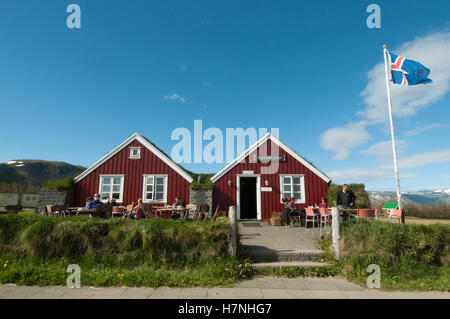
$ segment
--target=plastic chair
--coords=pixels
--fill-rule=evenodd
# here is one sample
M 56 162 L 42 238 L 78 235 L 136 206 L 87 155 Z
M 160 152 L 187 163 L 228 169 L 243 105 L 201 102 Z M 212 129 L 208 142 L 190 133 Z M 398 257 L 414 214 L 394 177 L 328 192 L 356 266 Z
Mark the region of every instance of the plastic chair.
M 397 209 L 391 209 L 389 213 L 388 222 L 392 220 L 390 219 L 398 219 L 399 221 L 399 223 L 401 223 L 403 214 L 403 210 Z
M 358 209 L 357 212 L 357 218 L 360 219 L 377 219 L 377 209 Z
M 313 223 L 313 227 L 312 231 L 314 232 L 315 222 L 319 221 L 318 220 L 317 216 L 312 208 L 305 208 L 306 217 L 305 218 L 305 229 L 307 229 L 307 226 L 308 222 L 312 222 Z
M 330 222 L 331 224 L 331 220 L 332 216 L 331 213 L 331 209 L 325 208 L 319 208 L 320 216 L 320 235 L 322 235 L 322 225 L 325 225 L 325 231 L 328 232 L 327 227 Z

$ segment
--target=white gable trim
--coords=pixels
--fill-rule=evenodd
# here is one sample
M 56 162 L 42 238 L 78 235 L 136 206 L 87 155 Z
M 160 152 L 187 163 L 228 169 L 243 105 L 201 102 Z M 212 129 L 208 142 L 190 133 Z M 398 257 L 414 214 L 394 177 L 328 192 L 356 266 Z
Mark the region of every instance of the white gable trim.
M 269 133 L 267 133 L 245 151 L 237 157 L 210 179 L 214 183 L 218 180 L 229 171 L 253 152 L 260 146 L 261 146 L 269 139 L 283 149 L 290 155 L 326 182 L 328 183 L 332 180 L 329 177 L 320 171 L 290 148 L 284 144 L 276 137 Z
M 170 158 L 164 154 L 154 146 L 146 140 L 143 136 L 138 133 L 135 133 L 109 153 L 94 164 L 79 175 L 74 178 L 76 184 L 77 183 L 87 176 L 97 168 L 106 162 L 133 141 L 136 140 L 138 141 L 149 150 L 164 162 L 190 183 L 193 179 L 188 173 L 179 166 Z

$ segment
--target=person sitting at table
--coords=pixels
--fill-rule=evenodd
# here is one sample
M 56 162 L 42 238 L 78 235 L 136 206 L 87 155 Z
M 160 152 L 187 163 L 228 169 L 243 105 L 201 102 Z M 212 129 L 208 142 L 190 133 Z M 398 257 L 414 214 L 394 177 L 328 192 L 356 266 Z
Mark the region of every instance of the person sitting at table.
M 304 210 L 298 210 L 295 206 L 295 197 L 291 197 L 288 202 L 288 206 L 290 207 L 289 218 L 289 219 L 292 217 L 296 217 L 299 221 L 301 226 L 305 225 L 304 224 L 304 220 L 306 219 L 306 214 Z
M 100 201 L 99 196 L 98 194 L 94 194 L 94 199 L 91 201 L 89 203 L 86 208 L 89 210 L 95 210 L 97 206 L 103 205 L 104 204 Z
M 288 199 L 286 198 L 282 198 L 282 202 L 284 206 L 284 208 L 282 214 L 282 222 L 286 225 L 290 224 L 289 223 L 289 214 L 291 210 L 290 204 L 289 206 L 288 203 Z
M 108 198 L 107 204 L 108 204 L 112 206 L 117 206 L 116 199 L 112 198 Z
M 93 197 L 88 197 L 85 202 L 85 208 L 87 209 L 90 202 L 93 201 Z
M 319 208 L 327 208 L 328 206 L 327 202 L 326 201 L 325 197 L 321 197 L 321 202 L 319 204 Z
M 142 202 L 142 198 L 140 198 L 138 199 L 138 203 L 133 209 L 133 210 L 135 213 L 135 219 L 137 220 L 145 218 L 144 212 L 144 208 Z
M 179 196 L 176 196 L 175 198 L 175 202 L 172 206 L 179 209 L 187 207 L 186 206 L 184 202 L 183 202 Z M 178 218 L 182 217 L 180 213 L 176 212 L 173 212 L 171 216 L 172 219 L 180 219 Z

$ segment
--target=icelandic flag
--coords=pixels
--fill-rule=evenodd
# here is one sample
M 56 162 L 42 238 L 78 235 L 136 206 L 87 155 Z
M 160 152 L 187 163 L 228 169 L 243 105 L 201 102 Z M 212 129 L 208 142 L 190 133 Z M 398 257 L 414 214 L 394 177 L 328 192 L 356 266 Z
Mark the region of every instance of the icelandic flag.
M 421 63 L 398 56 L 390 52 L 388 52 L 391 61 L 391 65 L 392 79 L 393 83 L 402 85 L 403 86 L 431 83 L 433 81 L 427 77 L 429 76 L 430 70 L 421 64 Z

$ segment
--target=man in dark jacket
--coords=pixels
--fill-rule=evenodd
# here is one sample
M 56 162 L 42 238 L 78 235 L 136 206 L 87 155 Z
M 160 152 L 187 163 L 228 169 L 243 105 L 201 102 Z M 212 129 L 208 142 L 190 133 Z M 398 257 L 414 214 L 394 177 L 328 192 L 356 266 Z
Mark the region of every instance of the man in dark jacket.
M 348 185 L 344 183 L 342 191 L 339 192 L 337 196 L 337 205 L 340 206 L 345 209 L 349 209 L 354 208 L 355 204 L 356 197 L 352 191 L 348 189 Z

